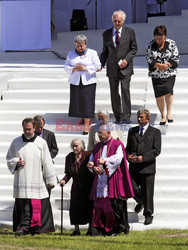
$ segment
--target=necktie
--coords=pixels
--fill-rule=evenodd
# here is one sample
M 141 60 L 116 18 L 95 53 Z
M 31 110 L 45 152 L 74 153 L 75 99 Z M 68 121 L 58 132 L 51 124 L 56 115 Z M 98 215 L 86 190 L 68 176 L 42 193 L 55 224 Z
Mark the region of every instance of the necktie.
M 116 39 L 115 37 L 116 48 L 118 49 L 120 41 L 119 31 L 117 29 L 116 31 Z
M 141 139 L 143 135 L 143 130 L 144 130 L 142 126 L 141 129 L 140 135 Z

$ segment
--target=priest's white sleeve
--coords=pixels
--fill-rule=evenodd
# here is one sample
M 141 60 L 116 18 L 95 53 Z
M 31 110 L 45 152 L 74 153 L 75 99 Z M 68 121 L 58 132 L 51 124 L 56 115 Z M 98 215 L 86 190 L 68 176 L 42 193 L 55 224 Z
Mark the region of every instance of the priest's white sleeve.
M 14 174 L 16 169 L 17 163 L 20 157 L 18 152 L 16 152 L 15 147 L 14 141 L 13 141 L 7 153 L 6 158 L 7 161 L 7 165 L 11 173 Z
M 105 158 L 103 158 L 106 162 L 106 169 L 107 169 L 109 174 L 108 177 L 110 177 L 117 169 L 121 163 L 122 160 L 124 156 L 123 153 L 122 146 L 120 145 L 117 149 L 115 154 L 109 157 Z

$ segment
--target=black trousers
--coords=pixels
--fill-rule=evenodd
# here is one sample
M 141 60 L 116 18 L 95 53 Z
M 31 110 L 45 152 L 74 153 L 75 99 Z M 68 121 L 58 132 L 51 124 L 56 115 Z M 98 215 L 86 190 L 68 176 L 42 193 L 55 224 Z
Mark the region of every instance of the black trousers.
M 15 201 L 13 213 L 13 230 L 14 232 L 18 230 L 19 229 L 25 231 L 29 231 L 30 229 L 31 222 L 32 216 L 32 212 L 31 199 L 17 199 L 16 197 Z
M 146 216 L 150 216 L 153 214 L 154 210 L 154 201 L 153 203 L 154 190 L 155 174 L 145 174 L 135 173 L 133 174 L 135 175 L 131 174 L 131 178 L 134 194 L 134 198 L 136 201 L 136 202 L 144 205 L 144 210 L 143 215 Z
M 111 205 L 114 213 L 116 224 L 116 225 L 113 230 L 107 233 L 106 233 L 105 229 L 101 228 L 94 227 L 92 221 L 91 234 L 93 236 L 106 235 L 110 235 L 114 233 L 118 234 L 119 233 L 124 232 L 124 234 L 128 234 L 129 232 L 129 227 L 127 209 L 127 201 L 125 200 L 120 199 L 116 198 L 112 198 L 114 199 L 110 199 Z M 105 226 L 105 217 L 103 214 L 102 219 L 102 221 Z
M 130 86 L 131 76 L 125 76 L 120 78 L 116 77 L 109 77 L 110 88 L 111 94 L 111 103 L 113 112 L 115 117 L 117 121 L 125 121 L 130 119 L 131 113 L 131 109 L 130 90 Z M 120 98 L 119 89 L 119 83 L 121 83 L 121 96 Z

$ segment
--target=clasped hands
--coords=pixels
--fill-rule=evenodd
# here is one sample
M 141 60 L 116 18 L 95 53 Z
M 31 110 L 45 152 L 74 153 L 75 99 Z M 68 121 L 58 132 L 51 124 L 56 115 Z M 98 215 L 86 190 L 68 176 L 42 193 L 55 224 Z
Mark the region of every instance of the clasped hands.
M 84 65 L 78 64 L 73 68 L 73 72 L 76 71 L 87 71 L 87 69 Z
M 163 71 L 168 69 L 169 67 L 169 63 L 166 63 L 162 64 L 157 64 L 157 67 L 159 71 Z
M 137 156 L 136 156 L 132 154 L 128 156 L 128 160 L 132 163 L 139 163 L 143 162 L 143 157 L 141 155 Z
M 93 169 L 94 170 L 96 174 L 101 175 L 103 174 L 104 170 L 102 169 L 98 166 L 94 166 L 94 162 L 88 162 L 87 166 L 89 169 Z M 101 165 L 105 163 L 105 160 L 103 159 L 98 159 L 98 164 Z

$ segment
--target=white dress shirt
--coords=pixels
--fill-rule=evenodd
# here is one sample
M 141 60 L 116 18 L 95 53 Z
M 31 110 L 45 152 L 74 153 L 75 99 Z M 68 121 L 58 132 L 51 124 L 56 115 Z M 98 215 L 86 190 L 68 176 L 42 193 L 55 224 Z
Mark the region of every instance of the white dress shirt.
M 149 123 L 147 123 L 143 128 L 142 137 L 149 126 Z M 143 127 L 139 126 L 139 136 L 141 132 L 141 128 Z

